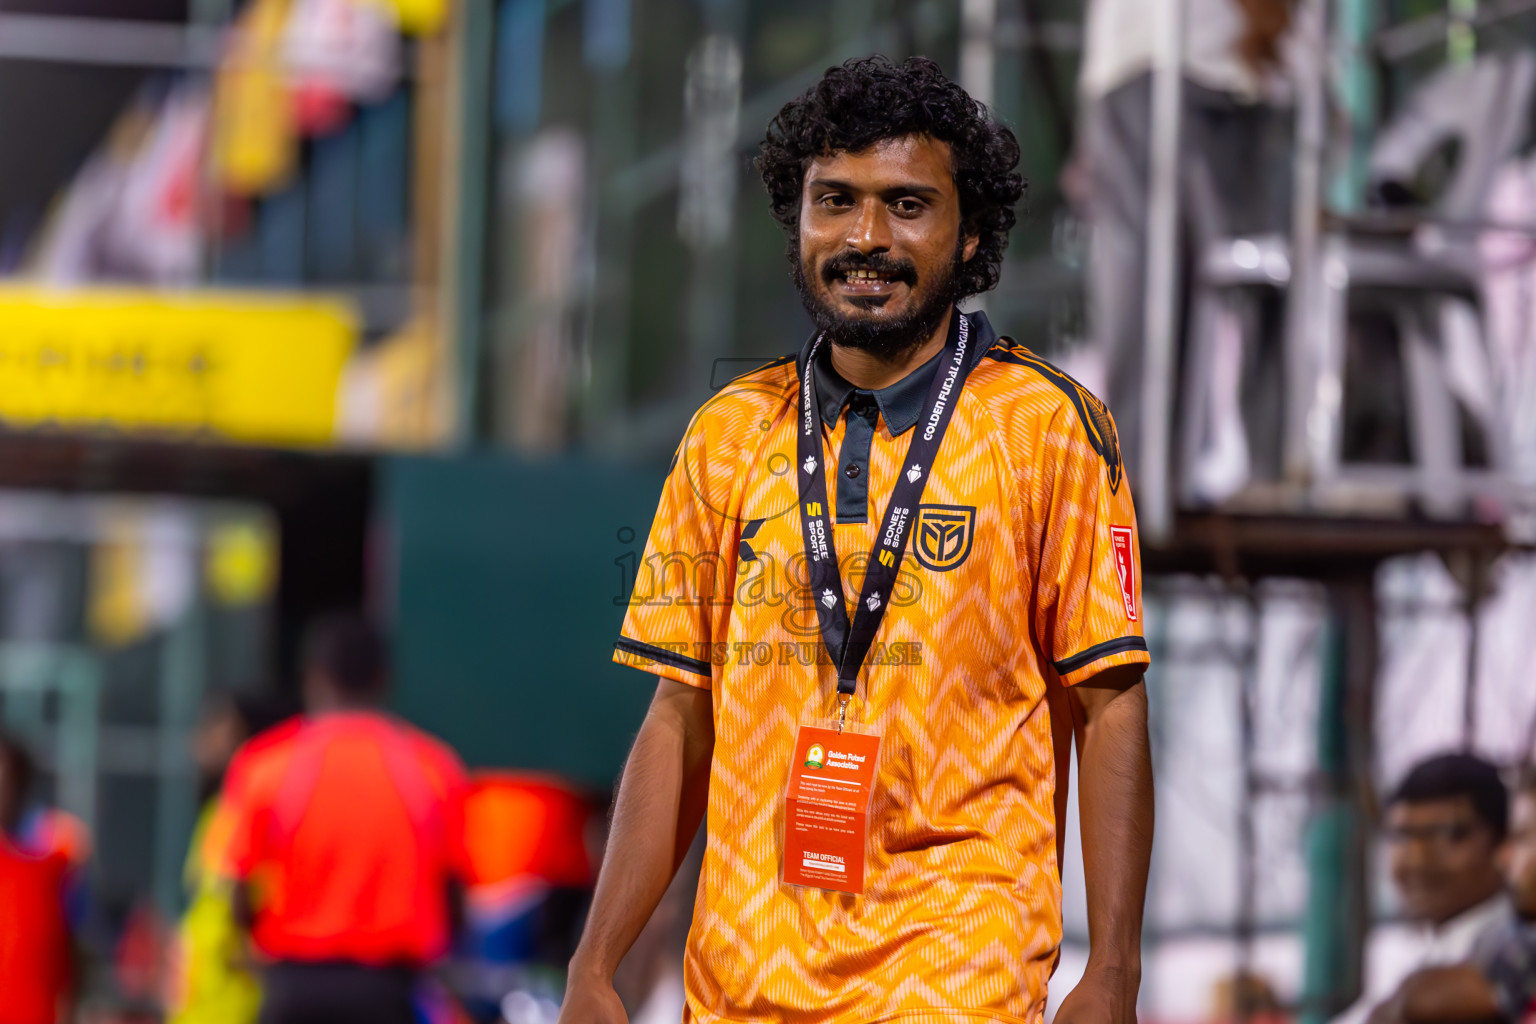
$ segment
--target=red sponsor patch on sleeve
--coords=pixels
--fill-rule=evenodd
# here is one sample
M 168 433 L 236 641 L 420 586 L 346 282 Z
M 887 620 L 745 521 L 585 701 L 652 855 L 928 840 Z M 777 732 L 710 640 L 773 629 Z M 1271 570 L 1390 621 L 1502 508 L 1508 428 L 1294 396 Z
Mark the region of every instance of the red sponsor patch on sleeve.
M 1129 527 L 1110 526 L 1114 558 L 1124 605 L 1128 620 L 1134 622 L 1140 617 L 1137 601 L 1137 566 L 1135 557 L 1133 532 Z

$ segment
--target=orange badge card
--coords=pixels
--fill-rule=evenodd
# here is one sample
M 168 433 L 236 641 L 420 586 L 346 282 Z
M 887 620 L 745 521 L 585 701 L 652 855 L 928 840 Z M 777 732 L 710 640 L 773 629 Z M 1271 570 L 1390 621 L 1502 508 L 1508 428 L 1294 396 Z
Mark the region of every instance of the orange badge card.
M 873 787 L 880 736 L 802 725 L 796 741 L 787 794 L 783 882 L 859 895 L 863 893 L 868 809 Z

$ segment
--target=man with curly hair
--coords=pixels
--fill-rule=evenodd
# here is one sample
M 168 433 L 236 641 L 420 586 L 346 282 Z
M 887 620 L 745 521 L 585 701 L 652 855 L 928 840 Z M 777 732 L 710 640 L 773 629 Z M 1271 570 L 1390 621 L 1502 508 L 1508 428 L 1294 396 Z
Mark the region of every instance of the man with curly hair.
M 707 846 L 684 963 L 687 1022 L 1040 1021 L 1061 941 L 1060 859 L 1070 745 L 1077 740 L 1091 948 L 1086 974 L 1059 1009 L 1060 1022 L 1133 1022 L 1152 817 L 1136 526 L 1111 417 L 1093 395 L 956 303 L 995 285 L 1022 184 L 1016 138 L 928 60 L 869 58 L 834 68 L 772 121 L 757 161 L 776 218 L 788 233 L 791 274 L 818 329 L 800 351 L 735 380 L 696 414 L 673 462 L 614 658 L 662 677 L 626 767 L 591 914 L 570 971 L 562 1022 L 609 1024 L 627 1019 L 611 979 L 707 815 Z

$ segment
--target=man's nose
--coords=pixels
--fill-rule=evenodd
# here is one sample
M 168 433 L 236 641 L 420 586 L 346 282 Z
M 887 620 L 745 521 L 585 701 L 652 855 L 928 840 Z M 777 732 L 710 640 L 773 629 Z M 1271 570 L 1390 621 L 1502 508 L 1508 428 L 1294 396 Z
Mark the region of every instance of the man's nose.
M 867 256 L 875 253 L 888 251 L 892 245 L 886 208 L 878 199 L 871 198 L 860 205 L 858 212 L 851 222 L 846 244 Z
M 1398 839 L 1398 847 L 1395 852 L 1397 863 L 1404 868 L 1411 870 L 1420 870 L 1433 860 L 1433 852 L 1429 849 L 1430 843 L 1422 836 L 1405 836 Z

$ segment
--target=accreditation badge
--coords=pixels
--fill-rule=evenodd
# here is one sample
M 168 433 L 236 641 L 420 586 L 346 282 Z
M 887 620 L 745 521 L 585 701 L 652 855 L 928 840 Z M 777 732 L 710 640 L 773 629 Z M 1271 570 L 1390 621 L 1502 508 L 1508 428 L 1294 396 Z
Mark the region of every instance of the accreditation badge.
M 880 735 L 801 724 L 796 740 L 786 799 L 783 882 L 862 896 L 864 890 L 869 811 L 880 744 Z

